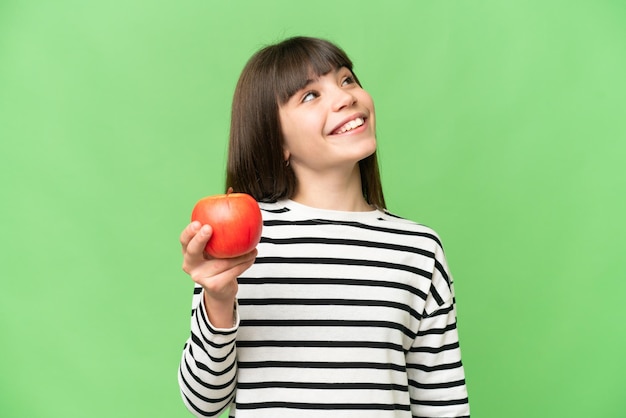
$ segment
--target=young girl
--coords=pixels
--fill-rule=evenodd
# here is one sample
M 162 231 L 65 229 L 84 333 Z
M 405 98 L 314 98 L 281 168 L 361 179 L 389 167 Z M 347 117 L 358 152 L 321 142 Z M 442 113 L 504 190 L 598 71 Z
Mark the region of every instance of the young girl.
M 353 72 L 351 61 L 340 48 L 322 39 L 295 37 L 257 51 L 243 70 L 234 94 L 226 186 L 252 195 L 260 203 L 264 221 L 263 236 L 256 250 L 235 259 L 212 259 L 202 252 L 211 234 L 211 226 L 192 223 L 182 231 L 183 268 L 195 282 L 190 338 L 185 345 L 179 371 L 179 383 L 185 404 L 194 415 L 216 417 L 229 408 L 231 418 L 342 417 L 469 417 L 468 399 L 458 340 L 453 284 L 438 235 L 430 229 L 386 212 L 376 156 L 374 103 Z

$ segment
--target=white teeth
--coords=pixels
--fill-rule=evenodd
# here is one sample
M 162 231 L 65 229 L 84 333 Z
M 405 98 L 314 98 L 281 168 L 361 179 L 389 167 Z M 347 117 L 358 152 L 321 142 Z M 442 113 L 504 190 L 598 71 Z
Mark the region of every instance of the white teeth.
M 348 122 L 341 127 L 336 131 L 336 134 L 341 134 L 354 129 L 364 124 L 364 119 L 359 117 L 355 118 L 355 119 Z

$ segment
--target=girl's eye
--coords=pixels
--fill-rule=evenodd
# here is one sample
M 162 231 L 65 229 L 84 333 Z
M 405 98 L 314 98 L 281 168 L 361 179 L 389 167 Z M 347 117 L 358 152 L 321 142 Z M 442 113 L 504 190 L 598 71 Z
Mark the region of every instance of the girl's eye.
M 303 96 L 302 101 L 302 103 L 308 102 L 312 100 L 317 97 L 317 93 L 313 92 L 308 92 Z
M 342 86 L 348 85 L 350 84 L 354 84 L 355 82 L 354 77 L 352 76 L 348 76 L 344 78 L 342 82 Z

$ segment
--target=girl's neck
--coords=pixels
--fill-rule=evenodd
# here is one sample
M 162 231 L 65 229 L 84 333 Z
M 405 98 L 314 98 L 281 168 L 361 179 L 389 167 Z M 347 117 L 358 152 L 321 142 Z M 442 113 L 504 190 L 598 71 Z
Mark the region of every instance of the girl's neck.
M 297 178 L 298 178 L 296 190 L 291 200 L 304 205 L 321 209 L 357 212 L 369 211 L 373 210 L 372 206 L 368 204 L 363 196 L 359 168 L 357 164 L 354 170 L 347 175 L 342 176 L 338 174 L 322 176 L 318 173 L 308 176 L 304 173 L 298 173 Z

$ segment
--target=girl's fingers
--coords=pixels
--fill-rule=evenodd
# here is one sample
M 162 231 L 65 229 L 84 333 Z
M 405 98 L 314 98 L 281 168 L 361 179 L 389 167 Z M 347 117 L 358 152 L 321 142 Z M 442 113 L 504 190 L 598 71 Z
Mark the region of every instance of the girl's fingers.
M 216 259 L 204 260 L 191 274 L 194 281 L 198 282 L 204 278 L 210 278 L 224 274 L 228 276 L 232 276 L 237 277 L 251 266 L 254 262 L 258 251 L 255 249 L 252 251 L 239 257 L 224 259 Z
M 203 225 L 197 229 L 195 233 L 188 242 L 186 246 L 183 250 L 185 256 L 189 256 L 193 258 L 201 259 L 204 258 L 204 249 L 206 245 L 212 234 L 212 228 L 208 225 Z M 191 227 L 192 229 L 192 234 L 195 227 Z
M 193 281 L 201 285 L 210 293 L 217 295 L 225 295 L 232 296 L 233 287 L 236 294 L 236 279 L 254 263 L 257 255 L 256 248 L 246 254 L 237 257 L 225 259 L 213 258 L 205 254 L 204 249 L 212 234 L 212 228 L 208 225 L 202 225 L 198 222 L 192 222 L 181 232 L 180 239 L 183 255 L 183 271 L 190 275 Z
M 204 248 L 211 235 L 212 231 L 209 225 L 200 226 L 200 223 L 192 223 L 185 228 L 181 234 L 180 241 L 182 246 L 183 260 L 182 270 L 192 276 L 197 275 L 198 270 L 204 269 L 207 261 L 204 256 Z
M 237 278 L 249 268 L 254 263 L 257 251 L 255 250 L 245 255 L 231 259 L 215 259 L 210 261 L 205 264 L 204 268 L 194 272 L 191 276 L 194 281 L 202 286 L 209 295 L 216 299 L 227 299 L 235 296 L 237 289 Z
M 182 248 L 183 252 L 184 252 L 189 242 L 197 233 L 201 226 L 200 222 L 196 221 L 193 221 L 181 232 L 180 237 L 180 241 Z

